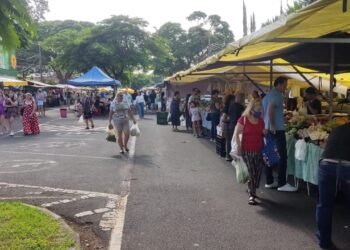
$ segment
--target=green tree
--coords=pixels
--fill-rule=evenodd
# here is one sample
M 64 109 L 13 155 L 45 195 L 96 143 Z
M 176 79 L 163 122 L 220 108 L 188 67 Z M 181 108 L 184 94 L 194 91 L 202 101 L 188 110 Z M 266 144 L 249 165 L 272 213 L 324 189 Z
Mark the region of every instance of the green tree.
M 248 33 L 247 16 L 246 7 L 244 0 L 243 1 L 243 36 L 246 36 Z
M 252 15 L 251 14 L 250 27 L 250 31 L 251 33 L 255 32 L 256 28 L 255 16 L 254 11 Z
M 185 45 L 187 42 L 187 34 L 185 30 L 181 26 L 181 24 L 177 23 L 167 22 L 160 27 L 156 32 L 156 35 L 160 37 L 167 43 L 170 48 L 170 52 L 174 59 L 172 63 L 171 69 L 171 73 L 166 75 L 170 75 L 175 72 L 185 69 L 189 67 L 191 63 L 191 59 L 188 58 L 187 54 L 187 50 L 185 49 Z
M 33 24 L 33 21 L 26 8 L 26 2 L 23 0 L 1 0 L 0 9 L 0 45 L 4 47 L 4 49 L 11 49 L 18 48 L 22 46 L 28 46 L 29 42 L 33 37 L 35 33 L 35 28 Z
M 234 36 L 232 32 L 229 28 L 228 23 L 222 20 L 220 16 L 214 15 L 206 16 L 206 14 L 201 12 L 194 12 L 186 19 L 191 20 L 197 20 L 198 24 L 192 27 L 188 30 L 187 37 L 187 41 L 185 44 L 186 58 L 189 66 L 194 63 L 197 63 L 205 58 L 214 54 L 226 47 L 226 45 L 234 40 Z M 199 16 L 199 18 L 192 18 L 196 16 Z
M 281 4 L 281 12 L 280 10 L 281 15 L 287 14 L 288 15 L 296 12 L 306 6 L 318 0 L 294 0 L 293 4 L 291 5 L 288 4 L 286 9 L 284 12 L 282 6 L 282 1 Z M 264 27 L 272 23 L 276 22 L 279 18 L 281 16 L 275 16 L 271 19 L 269 19 L 263 23 L 262 23 L 261 27 Z
M 148 71 L 152 63 L 152 51 L 154 48 L 154 44 L 150 36 L 144 29 L 149 24 L 141 18 L 131 18 L 127 16 L 119 15 L 121 16 L 114 16 L 99 23 L 96 26 L 91 32 L 75 49 L 73 53 L 79 59 L 80 63 L 77 68 L 78 71 L 84 71 L 95 65 L 101 68 L 112 77 L 121 81 L 126 84 L 130 84 L 130 75 L 135 71 Z

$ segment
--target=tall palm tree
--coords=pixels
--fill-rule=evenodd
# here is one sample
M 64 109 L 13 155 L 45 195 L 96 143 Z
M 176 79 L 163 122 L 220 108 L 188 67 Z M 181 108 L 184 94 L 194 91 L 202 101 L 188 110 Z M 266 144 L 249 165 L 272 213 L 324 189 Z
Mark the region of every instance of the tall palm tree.
M 1 0 L 0 5 L 0 45 L 6 49 L 12 49 L 27 45 L 34 34 L 34 28 L 32 20 L 30 16 L 26 7 L 27 6 L 25 0 Z

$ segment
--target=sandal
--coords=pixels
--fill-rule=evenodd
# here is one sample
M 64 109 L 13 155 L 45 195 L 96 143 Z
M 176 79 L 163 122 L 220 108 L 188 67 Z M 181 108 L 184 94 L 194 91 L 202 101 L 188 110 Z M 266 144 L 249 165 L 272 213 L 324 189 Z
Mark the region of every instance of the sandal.
M 257 205 L 257 202 L 256 202 L 254 197 L 252 196 L 250 196 L 248 202 L 249 205 Z
M 125 146 L 125 150 L 128 154 L 129 153 L 129 149 L 126 147 Z

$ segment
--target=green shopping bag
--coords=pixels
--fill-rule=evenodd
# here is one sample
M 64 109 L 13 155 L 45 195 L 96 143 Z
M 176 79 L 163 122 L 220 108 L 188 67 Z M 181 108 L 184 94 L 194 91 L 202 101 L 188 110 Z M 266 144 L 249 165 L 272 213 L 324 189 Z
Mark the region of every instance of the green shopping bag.
M 236 178 L 238 183 L 242 183 L 243 184 L 247 182 L 249 177 L 249 174 L 248 169 L 242 157 L 237 157 L 236 160 L 232 161 L 232 163 L 236 170 Z

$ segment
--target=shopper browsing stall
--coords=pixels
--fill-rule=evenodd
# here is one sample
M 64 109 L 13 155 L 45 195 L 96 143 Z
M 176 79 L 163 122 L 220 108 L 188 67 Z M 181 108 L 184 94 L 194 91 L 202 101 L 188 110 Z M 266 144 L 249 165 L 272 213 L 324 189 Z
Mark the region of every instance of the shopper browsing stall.
M 266 139 L 271 138 L 276 140 L 278 152 L 280 157 L 279 163 L 277 164 L 278 174 L 278 182 L 275 182 L 273 176 L 273 167 L 266 167 L 266 188 L 278 188 L 278 191 L 293 192 L 297 191 L 297 188 L 294 187 L 287 183 L 286 171 L 287 167 L 287 157 L 286 138 L 285 129 L 284 122 L 285 124 L 283 111 L 284 107 L 284 97 L 283 93 L 286 91 L 288 78 L 284 77 L 278 77 L 274 82 L 274 88 L 264 97 L 263 102 L 263 108 L 265 127 L 268 131 L 269 135 Z
M 226 142 L 226 160 L 228 161 L 232 161 L 232 158 L 229 153 L 231 152 L 231 142 L 234 131 L 238 120 L 241 116 L 245 108 L 243 104 L 244 104 L 245 98 L 244 94 L 237 94 L 237 96 L 228 96 L 226 106 L 225 104 L 224 111 L 224 118 L 226 122 L 226 127 L 227 127 L 225 132 Z
M 318 229 L 317 234 L 318 242 L 321 248 L 329 248 L 332 244 L 332 216 L 337 188 L 341 186 L 341 189 L 346 196 L 348 205 L 350 205 L 350 147 L 350 124 L 349 122 L 336 128 L 331 132 L 327 140 L 325 149 L 323 153 L 322 160 L 320 161 L 318 175 L 318 186 L 319 194 L 316 211 L 317 227 Z
M 322 107 L 321 102 L 317 97 L 317 89 L 312 87 L 310 87 L 305 90 L 305 92 L 303 106 L 303 107 L 307 114 L 312 115 L 322 114 Z
M 220 121 L 220 107 L 221 103 L 219 97 L 218 98 L 219 92 L 218 90 L 213 90 L 212 93 L 210 107 L 210 111 L 211 129 L 211 141 L 215 141 L 216 136 L 217 134 L 217 130 L 216 128 Z
M 173 131 L 178 131 L 178 128 L 176 127 L 180 126 L 180 114 L 181 116 L 180 107 L 180 98 L 178 90 L 176 93 L 175 91 L 174 97 L 171 103 L 170 108 L 170 115 L 171 113 L 170 119 L 173 127 Z

